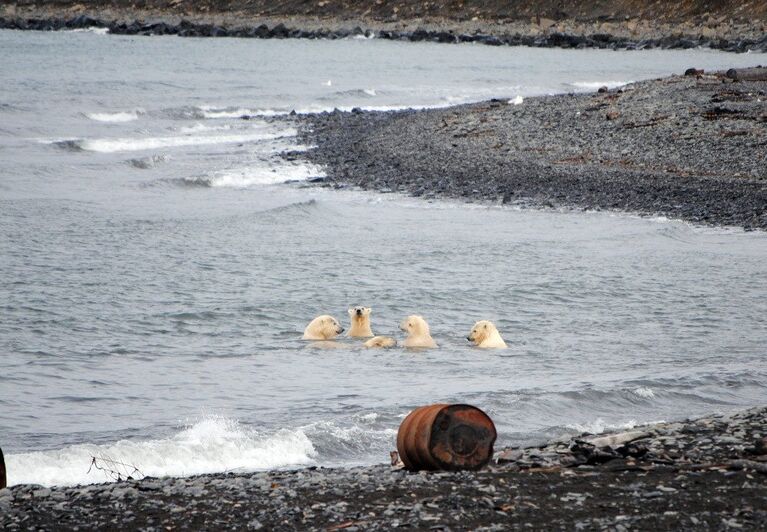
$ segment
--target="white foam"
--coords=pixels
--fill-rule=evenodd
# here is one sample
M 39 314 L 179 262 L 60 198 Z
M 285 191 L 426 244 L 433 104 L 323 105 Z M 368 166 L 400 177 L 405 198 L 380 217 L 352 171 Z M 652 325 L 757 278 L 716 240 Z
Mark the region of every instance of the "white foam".
M 92 120 L 101 122 L 122 123 L 137 120 L 142 113 L 146 112 L 142 109 L 133 109 L 135 110 L 107 113 L 108 112 L 100 113 L 86 113 L 86 117 Z
M 360 421 L 367 423 L 371 423 L 375 422 L 379 418 L 379 414 L 375 413 L 370 413 L 359 416 Z
M 311 177 L 323 177 L 325 174 L 319 166 L 307 163 L 291 163 L 279 161 L 274 161 L 270 164 L 224 170 L 216 172 L 207 178 L 190 179 L 190 181 L 202 181 L 213 187 L 245 188 L 253 186 L 283 183 L 287 181 L 305 180 Z
M 93 26 L 95 27 L 81 28 L 76 29 L 68 31 L 75 33 L 90 33 L 98 35 L 105 35 L 109 33 L 109 28 L 101 27 L 97 27 Z
M 191 126 L 184 126 L 179 128 L 178 131 L 185 134 L 215 131 L 221 131 L 230 130 L 231 126 L 226 124 L 222 125 L 218 125 L 212 126 L 203 124 L 198 122 Z
M 286 129 L 277 133 L 252 133 L 232 135 L 204 136 L 197 136 L 193 135 L 183 136 L 135 138 L 95 139 L 87 139 L 79 142 L 79 147 L 84 150 L 105 153 L 148 150 L 161 148 L 165 148 L 200 145 L 208 145 L 262 141 L 288 137 L 292 137 L 296 135 L 295 129 Z
M 369 106 L 357 105 L 343 105 L 337 106 L 315 105 L 287 110 L 281 109 L 217 108 L 202 106 L 198 108 L 204 117 L 213 119 L 220 118 L 239 118 L 246 115 L 250 117 L 269 117 L 286 116 L 292 114 L 303 115 L 337 111 L 350 112 L 354 109 L 359 109 L 363 111 L 392 111 L 438 109 L 475 101 L 476 99 L 461 97 L 447 97 L 442 103 L 402 105 L 401 104 Z M 363 92 L 370 96 L 378 96 L 374 89 L 363 89 Z
M 253 109 L 241 107 L 225 107 L 225 108 L 210 106 L 199 106 L 198 108 L 201 112 L 204 118 L 212 119 L 233 118 L 239 118 L 245 116 L 280 116 L 288 114 L 288 111 L 281 111 L 266 109 Z
M 605 86 L 610 89 L 621 87 L 633 82 L 634 81 L 625 81 L 609 80 L 607 81 L 586 81 L 572 82 L 570 85 L 580 89 L 597 89 L 601 87 Z
M 651 388 L 645 387 L 639 387 L 635 389 L 634 388 L 633 393 L 636 395 L 643 398 L 653 398 L 655 397 L 654 393 Z
M 369 96 L 377 96 L 375 89 L 363 89 L 363 92 Z
M 593 434 L 599 434 L 609 430 L 626 430 L 634 428 L 638 423 L 634 420 L 630 420 L 624 423 L 612 424 L 606 423 L 602 418 L 598 418 L 594 421 L 581 424 L 579 423 L 567 424 L 566 428 L 576 431 L 580 433 L 587 432 Z
M 82 444 L 57 450 L 6 455 L 6 460 L 9 485 L 33 483 L 45 486 L 87 484 L 114 480 L 102 471 L 94 470 L 88 473 L 92 457 L 104 457 L 134 466 L 145 476 L 184 476 L 233 470 L 250 471 L 311 464 L 317 453 L 303 430 L 282 430 L 266 436 L 241 425 L 236 421 L 219 417 L 210 417 L 194 423 L 168 439 L 141 441 L 121 441 L 104 445 Z

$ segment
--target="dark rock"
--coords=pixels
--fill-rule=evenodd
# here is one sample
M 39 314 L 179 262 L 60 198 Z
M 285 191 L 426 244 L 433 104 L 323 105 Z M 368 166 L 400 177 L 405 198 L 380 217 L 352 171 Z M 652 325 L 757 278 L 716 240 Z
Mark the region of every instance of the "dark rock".
M 276 26 L 270 31 L 269 36 L 275 38 L 286 38 L 289 36 L 289 32 L 287 28 L 281 23 Z

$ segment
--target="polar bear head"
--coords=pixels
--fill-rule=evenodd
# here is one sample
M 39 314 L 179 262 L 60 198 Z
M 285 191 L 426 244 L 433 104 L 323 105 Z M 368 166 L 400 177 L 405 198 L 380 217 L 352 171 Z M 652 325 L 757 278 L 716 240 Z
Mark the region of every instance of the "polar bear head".
M 466 338 L 477 346 L 479 347 L 496 348 L 501 348 L 506 347 L 506 345 L 497 329 L 493 323 L 487 320 L 483 320 L 475 323 L 470 333 Z
M 422 316 L 416 315 L 410 315 L 401 322 L 400 329 L 408 334 L 408 336 L 426 336 L 430 335 L 429 325 Z
M 431 338 L 429 327 L 423 317 L 416 315 L 410 315 L 401 322 L 400 327 L 407 335 L 403 345 L 407 348 L 432 348 L 437 347 L 436 342 Z
M 350 337 L 370 337 L 374 336 L 371 327 L 370 320 L 370 316 L 372 309 L 367 307 L 357 306 L 348 309 L 348 313 L 350 317 L 351 326 L 346 335 Z
M 348 309 L 348 313 L 350 317 L 354 320 L 355 319 L 359 320 L 369 316 L 372 310 L 372 309 L 368 307 L 356 306 L 357 307 L 352 307 Z
M 345 330 L 340 324 L 337 319 L 329 315 L 321 315 L 312 320 L 305 329 L 303 339 L 316 340 L 328 340 L 334 338 Z

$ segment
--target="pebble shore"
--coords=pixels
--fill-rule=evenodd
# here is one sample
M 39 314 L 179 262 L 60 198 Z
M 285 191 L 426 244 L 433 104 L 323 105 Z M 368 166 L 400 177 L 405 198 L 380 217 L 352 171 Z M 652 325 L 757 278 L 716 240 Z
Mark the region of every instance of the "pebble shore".
M 207 475 L 185 478 L 153 478 L 75 487 L 14 486 L 0 491 L 0 530 L 81 530 L 100 529 L 147 530 L 389 530 L 397 528 L 415 530 L 696 530 L 763 529 L 767 526 L 767 406 L 725 415 L 714 415 L 690 421 L 644 425 L 627 432 L 598 435 L 584 434 L 533 448 L 501 450 L 492 464 L 479 472 L 409 472 L 387 465 L 341 469 L 309 468 L 291 471 Z
M 674 5 L 660 7 L 660 12 L 637 13 L 636 5 L 615 6 L 616 11 L 604 13 L 598 6 L 586 6 L 583 13 L 569 15 L 558 10 L 548 13 L 534 3 L 525 11 L 518 9 L 509 13 L 508 5 L 503 3 L 479 13 L 451 4 L 441 5 L 399 0 L 403 5 L 398 7 L 392 2 L 377 2 L 366 11 L 360 9 L 360 3 L 321 2 L 317 4 L 305 2 L 260 5 L 256 2 L 201 2 L 161 1 L 136 3 L 95 0 L 85 4 L 64 1 L 50 2 L 7 2 L 0 6 L 0 29 L 51 31 L 106 27 L 110 33 L 125 35 L 176 35 L 184 37 L 227 37 L 273 39 L 297 38 L 308 39 L 336 39 L 359 37 L 404 41 L 545 47 L 623 49 L 686 49 L 705 47 L 732 52 L 767 51 L 767 35 L 764 22 L 764 9 L 759 6 L 741 6 L 747 9 L 734 10 L 718 6 L 719 12 L 704 5 L 698 6 L 698 15 L 680 15 Z
M 552 208 L 622 211 L 680 219 L 699 224 L 767 230 L 767 69 L 706 73 L 691 68 L 689 74 L 642 82 L 610 90 L 605 87 L 590 94 L 568 94 L 522 99 L 496 100 L 444 109 L 394 112 L 332 112 L 298 118 L 303 122 L 302 141 L 317 148 L 295 157 L 306 157 L 327 169 L 324 186 L 339 187 L 353 186 L 381 192 L 398 192 L 424 198 L 456 198 L 469 201 Z

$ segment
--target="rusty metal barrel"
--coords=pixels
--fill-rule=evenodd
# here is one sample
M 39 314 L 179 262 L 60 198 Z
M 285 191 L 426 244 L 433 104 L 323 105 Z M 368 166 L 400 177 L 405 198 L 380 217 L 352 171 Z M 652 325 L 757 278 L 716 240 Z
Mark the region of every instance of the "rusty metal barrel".
M 497 436 L 496 429 L 491 419 L 481 410 L 473 406 L 464 404 L 435 404 L 414 409 L 400 425 L 397 437 L 397 450 L 405 468 L 411 471 L 426 470 L 478 470 L 489 462 L 493 454 L 493 445 Z
M 0 489 L 4 489 L 7 485 L 7 481 L 6 470 L 2 448 L 0 448 Z

